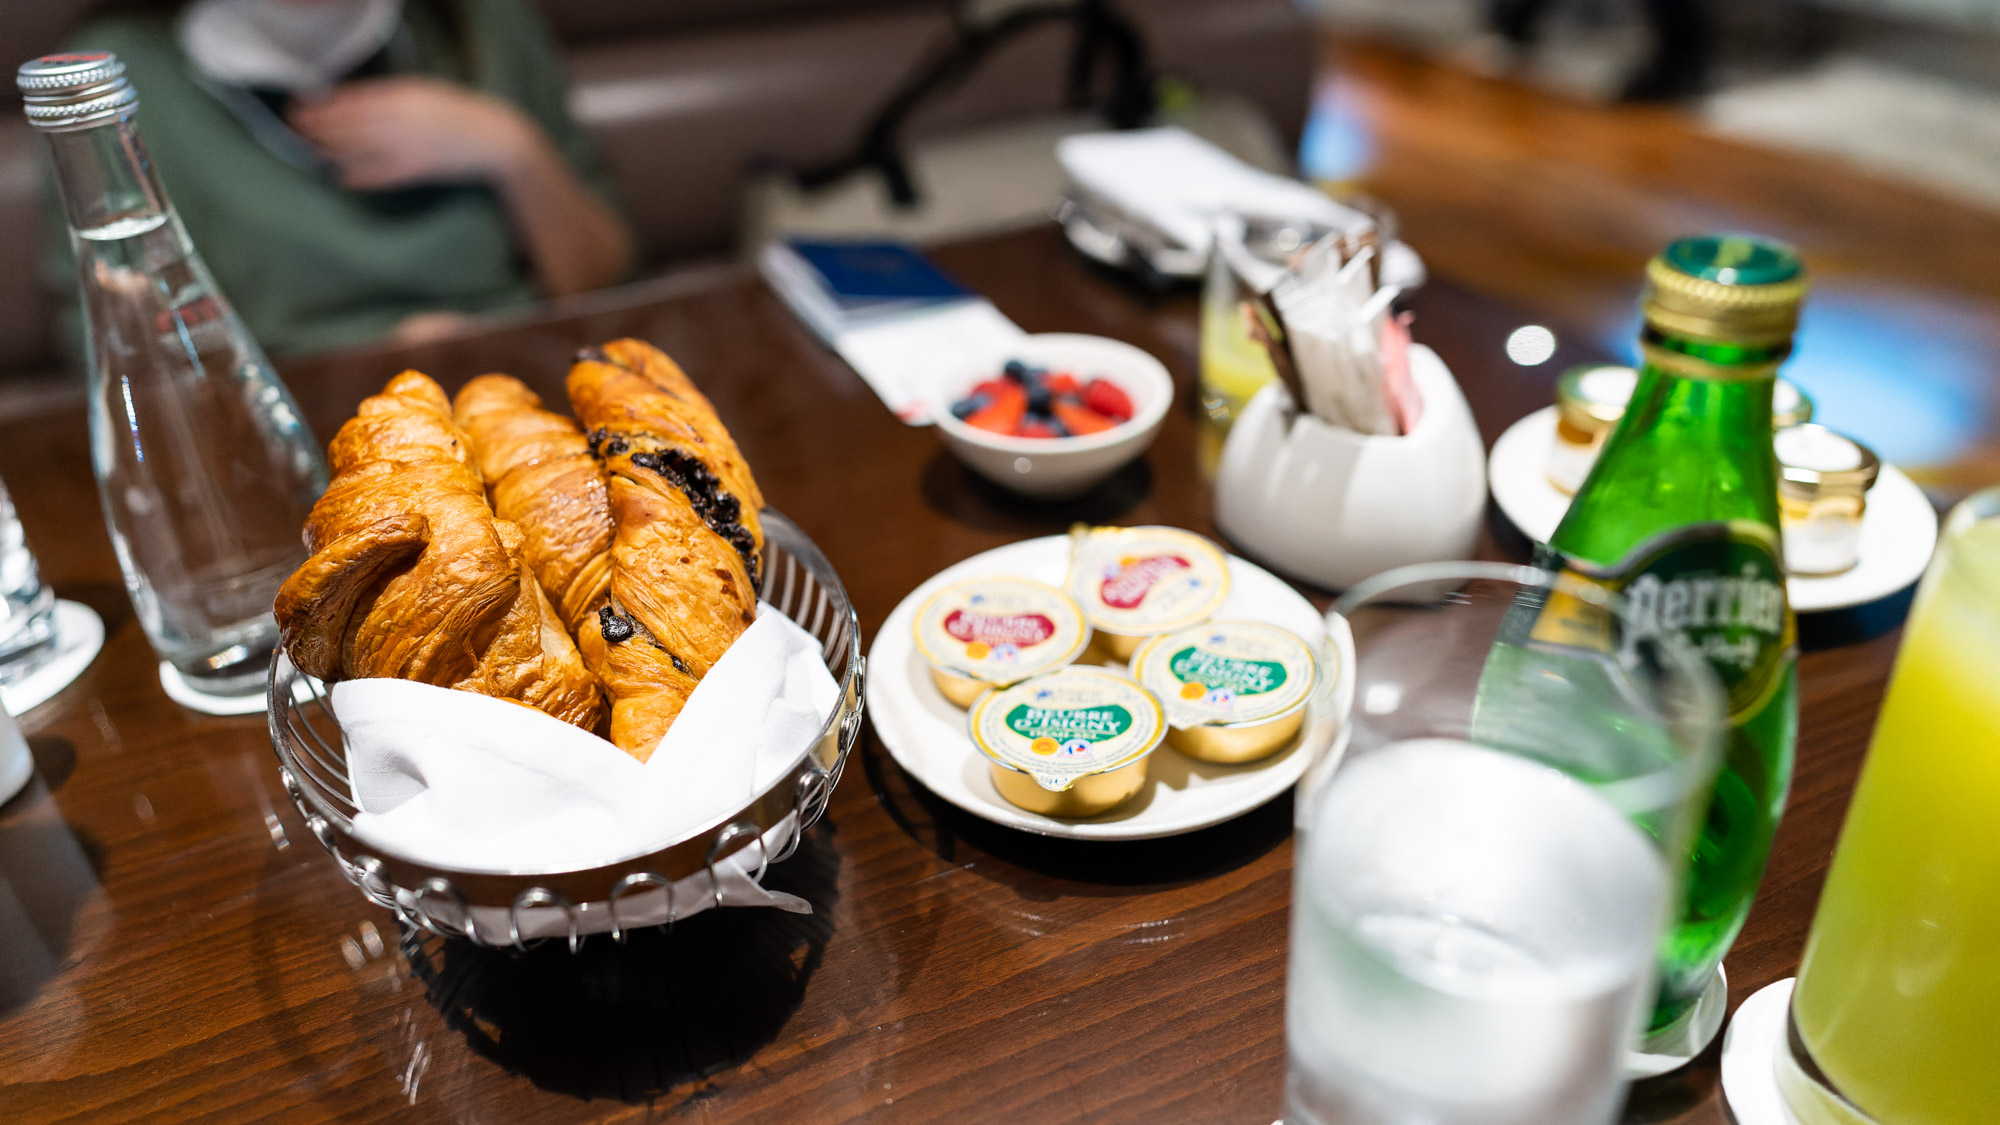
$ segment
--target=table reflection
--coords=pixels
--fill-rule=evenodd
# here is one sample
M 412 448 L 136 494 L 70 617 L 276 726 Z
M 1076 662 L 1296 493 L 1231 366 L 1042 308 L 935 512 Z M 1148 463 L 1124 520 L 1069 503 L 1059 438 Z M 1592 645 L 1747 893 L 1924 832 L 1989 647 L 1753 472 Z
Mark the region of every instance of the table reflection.
M 814 907 L 811 915 L 761 909 L 713 909 L 671 926 L 633 931 L 622 944 L 605 935 L 591 935 L 573 955 L 562 941 L 545 942 L 524 952 L 482 947 L 404 926 L 399 950 L 426 1001 L 473 1051 L 548 1091 L 578 1098 L 646 1102 L 741 1063 L 778 1037 L 800 1002 L 833 934 L 839 860 L 824 827 L 809 832 L 792 858 L 771 868 L 765 886 L 805 898 Z M 432 1059 L 432 1046 L 420 1039 L 409 1043 L 398 1077 L 413 1102 Z M 371 960 L 365 935 L 343 954 L 364 966 Z

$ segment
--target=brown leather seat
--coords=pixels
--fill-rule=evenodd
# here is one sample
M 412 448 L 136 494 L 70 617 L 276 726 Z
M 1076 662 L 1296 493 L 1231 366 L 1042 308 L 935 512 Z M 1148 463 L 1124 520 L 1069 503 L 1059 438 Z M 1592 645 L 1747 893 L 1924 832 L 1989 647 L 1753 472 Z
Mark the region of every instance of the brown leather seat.
M 950 39 L 952 5 L 944 0 L 540 0 L 572 69 L 574 110 L 599 140 L 638 227 L 647 261 L 655 267 L 732 247 L 747 174 L 759 167 L 804 167 L 848 153 L 873 113 L 912 69 Z M 1288 139 L 1296 140 L 1309 102 L 1312 46 L 1309 25 L 1288 0 L 1113 0 L 1142 31 L 1155 68 L 1202 88 L 1233 91 L 1258 103 Z M 0 108 L 0 246 L 8 247 L 9 269 L 0 270 L 0 372 L 55 365 L 51 301 L 41 265 L 45 223 L 42 157 L 9 92 Z M 909 124 L 916 138 L 1059 109 L 1069 61 L 1070 31 L 1048 24 L 1001 48 L 962 85 L 924 107 Z M 55 48 L 92 0 L 38 0 L 0 26 L 1 56 L 18 61 Z

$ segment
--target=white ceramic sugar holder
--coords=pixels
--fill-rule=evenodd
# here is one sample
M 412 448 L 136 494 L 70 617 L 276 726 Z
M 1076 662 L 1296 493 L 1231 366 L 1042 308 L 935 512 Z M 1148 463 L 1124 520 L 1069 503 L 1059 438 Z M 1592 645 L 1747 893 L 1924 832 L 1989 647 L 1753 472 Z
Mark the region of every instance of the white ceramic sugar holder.
M 1401 436 L 1366 435 L 1338 428 L 1297 410 L 1287 389 L 1276 380 L 1255 395 L 1233 425 L 1222 454 L 1215 491 L 1215 525 L 1237 546 L 1280 571 L 1333 589 L 1344 589 L 1373 574 L 1401 565 L 1471 557 L 1484 505 L 1486 488 L 1484 447 L 1464 396 L 1443 361 L 1430 348 L 1414 344 L 1410 350 L 1411 375 L 1425 405 L 1416 428 Z

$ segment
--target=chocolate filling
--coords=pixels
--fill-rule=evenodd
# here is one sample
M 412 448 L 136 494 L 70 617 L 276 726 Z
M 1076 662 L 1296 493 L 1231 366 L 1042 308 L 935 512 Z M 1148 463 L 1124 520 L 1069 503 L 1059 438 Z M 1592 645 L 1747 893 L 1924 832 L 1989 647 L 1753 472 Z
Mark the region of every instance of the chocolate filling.
M 624 642 L 642 634 L 647 642 L 668 656 L 674 667 L 682 674 L 692 676 L 692 673 L 680 657 L 658 641 L 647 629 L 634 618 L 621 617 L 608 603 L 598 611 L 601 634 L 606 642 L 615 644 Z
M 601 635 L 607 643 L 621 643 L 630 639 L 635 635 L 636 628 L 633 620 L 619 616 L 610 605 L 600 607 L 598 614 Z
M 612 436 L 606 428 L 600 427 L 587 434 L 588 447 L 593 457 L 601 458 L 621 455 L 629 449 L 629 443 L 623 436 Z
M 740 501 L 722 489 L 720 480 L 701 462 L 676 449 L 633 454 L 631 460 L 633 464 L 652 471 L 686 495 L 707 526 L 740 552 L 754 586 L 760 586 L 759 565 L 754 538 L 748 529 L 742 525 Z

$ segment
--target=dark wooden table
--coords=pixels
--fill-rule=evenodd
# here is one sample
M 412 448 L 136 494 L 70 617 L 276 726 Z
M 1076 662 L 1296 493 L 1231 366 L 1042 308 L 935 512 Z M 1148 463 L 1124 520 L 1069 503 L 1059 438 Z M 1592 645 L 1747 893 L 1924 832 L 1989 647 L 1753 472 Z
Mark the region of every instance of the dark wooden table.
M 825 820 L 771 880 L 815 903 L 814 915 L 719 911 L 620 947 L 595 941 L 578 957 L 550 947 L 521 958 L 411 937 L 343 880 L 283 798 L 262 717 L 212 718 L 182 710 L 163 696 L 98 517 L 80 402 L 0 423 L 0 463 L 50 583 L 105 616 L 106 650 L 76 684 L 23 718 L 40 774 L 0 818 L 0 1121 L 371 1120 L 1029 1121 L 1270 1122 L 1281 1110 L 1283 981 L 1292 848 L 1288 797 L 1213 829 L 1157 842 L 1088 845 L 1032 837 L 967 816 L 917 787 L 865 733 Z M 1184 393 L 1153 450 L 1094 498 L 1057 508 L 1025 506 L 968 477 L 927 430 L 904 428 L 752 278 L 738 273 L 631 294 L 432 347 L 289 364 L 285 373 L 322 438 L 398 368 L 416 365 L 451 388 L 488 369 L 517 373 L 559 400 L 560 377 L 577 346 L 628 333 L 661 343 L 717 401 L 771 499 L 817 539 L 844 578 L 868 636 L 926 575 L 976 552 L 1083 520 L 1175 524 L 1211 533 L 1210 490 L 1195 465 L 1196 320 L 1190 296 L 1149 297 L 1080 263 L 1046 230 L 947 248 L 939 260 L 1030 331 L 1087 331 L 1129 340 L 1164 359 Z M 1792 972 L 1895 650 L 1893 632 L 1804 654 L 1797 780 L 1757 906 L 1728 963 L 1732 1002 Z M 1501 344 L 1521 314 L 1440 281 L 1419 298 L 1417 338 L 1436 347 L 1461 378 L 1486 438 L 1547 400 L 1553 376 L 1577 351 L 1531 369 L 1508 363 Z M 1723 1122 L 1714 1048 L 1689 1069 L 1635 1089 L 1629 1121 Z M 1494 524 L 1480 544 L 1487 557 L 1518 555 L 1524 545 Z

